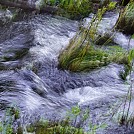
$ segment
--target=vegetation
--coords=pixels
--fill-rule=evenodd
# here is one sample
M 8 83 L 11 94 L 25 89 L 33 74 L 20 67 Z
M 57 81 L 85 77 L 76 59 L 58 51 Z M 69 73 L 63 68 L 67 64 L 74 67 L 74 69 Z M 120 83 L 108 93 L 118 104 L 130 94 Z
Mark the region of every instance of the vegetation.
M 44 0 L 44 3 L 47 5 L 53 6 L 57 6 L 59 9 L 57 14 L 60 15 L 73 19 L 80 19 L 84 17 L 89 15 L 89 14 L 92 10 L 92 5 L 91 0 Z
M 22 7 L 22 9 L 26 9 L 27 12 L 28 8 L 30 9 L 28 10 L 37 10 L 37 12 L 44 11 L 48 12 L 49 13 L 53 13 L 58 15 L 68 17 L 66 18 L 77 19 L 81 19 L 89 15 L 89 14 L 92 10 L 92 4 L 91 0 L 41 0 L 35 3 L 35 8 L 34 5 L 33 7 L 34 3 L 30 6 L 29 7 L 27 3 L 26 5 L 26 1 L 21 0 L 16 2 L 15 0 L 5 0 L 9 3 L 8 4 L 11 2 L 13 4 L 10 4 L 15 6 L 13 7 L 18 7 L 18 8 Z M 25 3 L 26 7 L 23 6 Z M 50 11 L 50 9 L 52 10 L 54 11 Z M 4 3 L 4 1 L 1 2 Z M 48 8 L 48 9 L 45 8 L 49 7 Z M 14 4 L 17 3 L 19 4 Z
M 101 5 L 101 1 L 97 2 L 98 1 L 86 0 L 41 0 L 35 3 L 35 7 L 33 6 L 34 4 L 30 6 L 27 5 L 26 2 L 27 1 L 19 0 L 21 1 L 10 0 L 6 0 L 5 3 L 7 1 L 7 4 L 11 3 L 13 3 L 9 5 L 11 5 L 18 8 L 22 7 L 22 9 L 26 10 L 27 12 L 29 6 L 29 9 L 30 10 L 38 10 L 39 13 L 41 10 L 46 11 L 45 10 L 49 13 L 50 12 L 50 13 L 54 13 L 58 15 L 73 19 L 81 19 L 87 16 L 92 12 L 94 7 L 93 8 L 94 3 L 99 3 L 97 4 Z M 50 7 L 54 7 L 50 9 L 53 10 L 53 11 L 49 11 L 49 9 L 45 9 L 48 6 Z M 111 2 L 110 8 L 117 2 Z M 105 6 L 107 2 L 108 3 L 109 0 L 105 0 L 103 3 L 104 3 Z M 5 9 L 5 6 L 3 6 L 1 7 Z M 26 7 L 23 6 L 25 3 Z M 2 1 L 3 4 L 4 2 L 5 1 Z M 44 10 L 42 9 L 44 8 Z
M 13 134 L 13 126 L 12 126 L 15 119 L 16 121 L 19 117 L 19 110 L 14 106 L 8 109 L 7 110 L 5 114 L 4 119 L 1 123 L 0 121 L 0 132 L 3 134 Z
M 117 111 L 119 112 L 116 112 L 114 116 L 116 117 L 119 124 L 124 125 L 128 127 L 133 127 L 134 125 L 134 114 L 132 110 L 131 110 L 133 106 L 133 105 L 132 101 L 134 96 L 133 95 L 133 79 L 131 75 L 133 67 L 134 51 L 134 50 L 131 50 L 128 57 L 130 59 L 128 59 L 131 63 L 130 69 L 127 70 L 130 70 L 126 72 L 130 75 L 127 85 L 128 83 L 129 87 L 126 95 L 124 100 L 123 100 L 121 104 L 118 108 Z
M 134 54 L 134 50 L 130 50 L 128 54 L 128 56 L 127 60 L 128 64 L 125 65 L 125 69 L 124 73 L 121 74 L 122 79 L 126 80 L 126 77 L 130 74 L 131 74 L 132 69 L 133 71 L 133 64 Z
M 131 1 L 128 5 L 127 3 L 127 6 L 123 9 L 121 10 L 120 15 L 117 26 L 117 28 L 124 32 L 124 33 L 129 34 L 133 34 L 134 32 L 134 1 L 132 0 Z
M 95 125 L 92 122 L 92 120 L 89 121 L 89 129 L 86 133 L 82 127 L 82 124 L 90 118 L 90 114 L 88 109 L 84 110 L 84 111 L 78 106 L 73 106 L 71 110 L 67 112 L 67 114 L 66 118 L 60 121 L 50 121 L 44 120 L 42 119 L 32 124 L 26 126 L 26 128 L 20 126 L 17 130 L 17 134 L 29 133 L 42 134 L 78 134 L 96 134 L 96 132 L 97 130 L 106 128 L 107 124 Z M 19 117 L 19 110 L 13 107 L 8 109 L 5 116 L 5 120 L 0 124 L 0 132 L 2 132 L 2 134 L 12 134 L 16 133 L 13 129 L 12 124 L 13 126 L 13 122 Z
M 125 51 L 118 51 L 105 50 L 105 51 L 101 49 L 95 48 L 94 46 L 90 45 L 87 44 L 85 47 L 75 48 L 72 49 L 74 50 L 67 50 L 61 54 L 59 61 L 60 62 L 59 67 L 64 69 L 68 69 L 68 70 L 77 72 L 82 71 L 89 71 L 98 68 L 102 66 L 105 66 L 112 62 L 118 63 L 122 64 L 123 63 L 127 64 L 128 63 L 127 59 L 127 55 Z M 115 49 L 117 48 L 112 48 Z
M 125 77 L 122 77 L 126 79 L 126 78 L 129 74 L 129 78 L 128 81 L 129 87 L 125 100 L 125 102 L 123 102 L 123 110 L 118 114 L 121 116 L 118 116 L 119 123 L 127 126 L 134 126 L 134 114 L 130 112 L 132 111 L 130 110 L 133 104 L 132 105 L 133 93 L 133 84 L 132 71 L 134 70 L 133 66 L 134 68 L 134 50 L 130 50 L 128 54 L 128 61 L 129 63 L 126 67 L 126 68 L 125 72 L 123 76 Z M 132 35 L 131 37 L 132 39 L 134 35 Z M 128 105 L 127 103 L 128 101 Z
M 112 62 L 118 63 L 120 64 L 124 64 L 128 65 L 129 64 L 127 59 L 128 55 L 123 49 L 117 49 L 120 47 L 112 47 L 115 49 L 110 49 L 104 50 L 99 47 L 95 46 L 98 45 L 104 45 L 108 44 L 111 40 L 109 37 L 109 39 L 105 38 L 106 36 L 106 35 L 99 37 L 97 33 L 98 26 L 101 20 L 103 15 L 107 10 L 113 10 L 116 4 L 115 2 L 111 2 L 106 6 L 101 9 L 99 9 L 97 14 L 93 17 L 91 22 L 90 22 L 86 28 L 85 27 L 80 29 L 80 30 L 75 37 L 71 40 L 69 45 L 66 49 L 66 50 L 61 53 L 59 57 L 59 66 L 60 68 L 76 72 L 83 71 L 88 71 L 107 65 Z

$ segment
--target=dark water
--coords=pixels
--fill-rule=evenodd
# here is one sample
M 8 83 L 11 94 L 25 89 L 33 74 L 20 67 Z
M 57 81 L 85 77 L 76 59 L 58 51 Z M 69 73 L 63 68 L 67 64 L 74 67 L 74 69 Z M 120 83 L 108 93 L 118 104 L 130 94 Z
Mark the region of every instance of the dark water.
M 12 106 L 16 106 L 20 109 L 21 113 L 21 122 L 25 123 L 32 122 L 40 117 L 52 119 L 63 117 L 65 115 L 65 111 L 71 107 L 78 104 L 83 108 L 90 107 L 92 117 L 95 123 L 99 123 L 105 121 L 109 125 L 109 129 L 105 132 L 99 132 L 110 134 L 112 128 L 113 133 L 116 134 L 120 133 L 121 134 L 126 130 L 122 127 L 116 126 L 117 124 L 112 122 L 112 120 L 109 121 L 110 116 L 107 117 L 105 116 L 113 104 L 120 102 L 120 99 L 126 94 L 129 87 L 120 77 L 120 72 L 124 70 L 123 65 L 111 64 L 107 66 L 89 73 L 73 73 L 66 71 L 60 70 L 57 68 L 58 62 L 58 56 L 63 49 L 68 45 L 69 41 L 75 34 L 78 29 L 78 22 L 59 17 L 47 15 L 38 15 L 29 17 L 25 20 L 14 22 L 10 24 L 0 27 L 0 114 L 2 118 L 4 112 L 6 108 Z M 111 23 L 110 19 L 113 19 L 112 26 L 116 21 L 119 15 L 113 14 L 113 16 L 105 16 L 103 23 L 104 25 L 100 26 L 100 30 L 105 31 L 111 28 Z M 117 32 L 115 37 L 116 43 L 122 46 L 126 45 L 129 38 L 122 34 Z M 131 40 L 132 48 L 134 45 L 134 40 Z M 122 44 L 121 42 L 125 43 L 124 40 L 126 41 L 126 44 Z

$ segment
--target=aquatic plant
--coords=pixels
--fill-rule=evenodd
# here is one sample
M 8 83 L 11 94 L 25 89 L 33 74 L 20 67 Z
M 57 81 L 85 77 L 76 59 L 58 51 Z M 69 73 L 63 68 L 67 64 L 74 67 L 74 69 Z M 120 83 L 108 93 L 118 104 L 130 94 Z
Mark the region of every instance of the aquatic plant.
M 59 121 L 54 121 L 40 120 L 39 121 L 29 125 L 30 126 L 26 126 L 26 128 L 25 132 L 27 133 L 29 132 L 37 134 L 96 134 L 97 130 L 106 128 L 106 124 L 101 124 L 99 125 L 93 124 L 90 120 L 89 125 L 89 129 L 86 133 L 82 127 L 82 124 L 84 124 L 85 120 L 86 122 L 89 117 L 90 119 L 90 113 L 88 109 L 84 110 L 82 110 L 78 105 L 73 107 L 68 111 L 66 116 L 65 119 L 63 119 Z M 20 133 L 21 134 L 19 129 L 18 133 Z M 78 118 L 78 122 L 77 120 Z M 21 131 L 22 133 L 22 130 Z
M 6 111 L 4 118 L 2 122 L 0 122 L 0 133 L 3 134 L 13 134 L 13 126 L 12 126 L 14 121 L 19 118 L 19 113 L 20 115 L 18 108 L 17 109 L 14 105 L 13 107 L 8 108 Z
M 89 71 L 98 68 L 102 66 L 105 66 L 112 62 L 118 63 L 121 64 L 125 63 L 126 64 L 128 63 L 127 58 L 127 56 L 124 51 L 120 52 L 115 51 L 107 50 L 98 49 L 93 46 L 87 45 L 88 46 L 75 49 L 77 48 L 74 48 L 74 50 L 68 51 L 69 50 L 64 51 L 59 60 L 60 63 L 59 66 L 61 68 L 76 72 L 83 71 Z

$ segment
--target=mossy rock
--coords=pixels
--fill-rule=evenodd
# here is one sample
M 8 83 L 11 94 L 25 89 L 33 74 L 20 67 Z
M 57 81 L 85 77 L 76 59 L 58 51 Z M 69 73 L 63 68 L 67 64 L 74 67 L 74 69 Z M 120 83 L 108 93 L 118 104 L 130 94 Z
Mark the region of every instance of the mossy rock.
M 66 0 L 64 1 L 59 1 L 59 5 L 58 3 L 59 8 L 63 10 L 59 10 L 58 16 L 59 15 L 61 15 L 67 17 L 71 19 L 78 19 L 78 20 L 87 16 L 91 13 L 92 9 L 92 4 L 91 0 L 83 0 L 80 2 L 81 1 Z
M 121 11 L 117 26 L 117 29 L 120 29 L 123 33 L 132 35 L 133 33 L 134 35 L 134 2 L 131 2 Z

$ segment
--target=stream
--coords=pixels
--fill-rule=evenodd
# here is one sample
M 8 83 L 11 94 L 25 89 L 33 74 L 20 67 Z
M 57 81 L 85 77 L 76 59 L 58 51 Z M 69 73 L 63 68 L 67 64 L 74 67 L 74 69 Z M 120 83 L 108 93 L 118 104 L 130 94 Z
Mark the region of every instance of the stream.
M 125 126 L 120 126 L 113 120 L 112 120 L 108 114 L 112 106 L 113 106 L 123 98 L 127 93 L 129 86 L 120 77 L 120 73 L 124 70 L 124 66 L 112 63 L 107 66 L 101 68 L 88 73 L 73 73 L 65 70 L 65 71 L 58 69 L 58 57 L 61 51 L 65 49 L 69 43 L 69 40 L 75 35 L 78 30 L 79 22 L 71 20 L 57 16 L 54 16 L 43 14 L 29 16 L 27 19 L 14 22 L 10 24 L 6 25 L 0 27 L 0 118 L 3 118 L 5 111 L 5 109 L 11 106 L 16 106 L 20 109 L 21 113 L 20 121 L 24 124 L 37 120 L 41 118 L 52 119 L 56 119 L 61 118 L 65 116 L 65 112 L 73 106 L 80 105 L 83 109 L 88 107 L 91 111 L 90 113 L 94 123 L 98 123 L 105 122 L 108 124 L 108 128 L 106 130 L 97 132 L 100 134 L 120 134 L 127 133 Z M 99 32 L 103 33 L 112 28 L 116 22 L 118 17 L 118 13 L 113 13 L 110 17 L 107 13 L 104 17 L 102 23 L 103 25 L 100 24 L 100 28 Z M 115 43 L 126 49 L 129 41 L 129 37 L 120 32 L 116 32 L 114 38 Z M 134 48 L 134 41 L 133 38 L 130 42 L 131 48 Z M 90 20 L 90 15 L 87 19 L 87 21 Z M 83 128 L 88 129 L 86 125 Z

